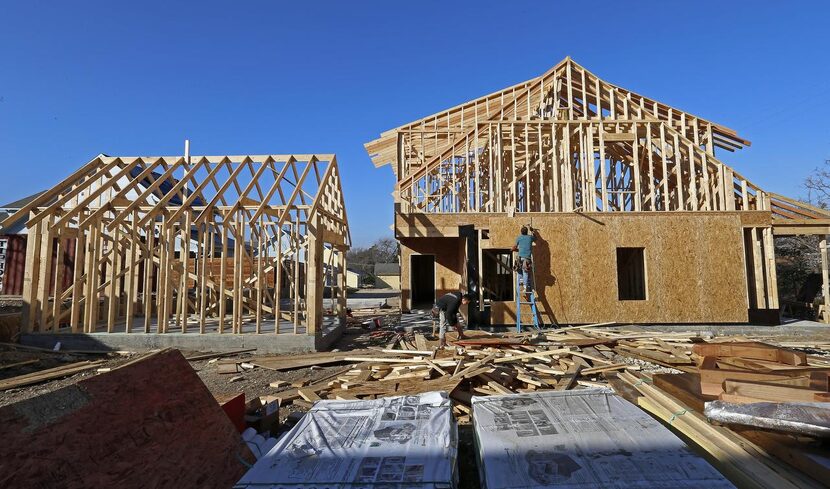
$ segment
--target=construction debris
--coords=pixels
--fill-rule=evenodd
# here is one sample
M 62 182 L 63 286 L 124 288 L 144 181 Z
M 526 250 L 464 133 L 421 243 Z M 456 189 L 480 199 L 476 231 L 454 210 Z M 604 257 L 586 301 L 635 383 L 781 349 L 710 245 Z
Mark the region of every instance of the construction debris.
M 189 361 L 193 361 L 209 359 L 218 358 L 237 355 L 239 354 L 253 352 L 257 350 L 257 348 L 248 348 L 242 349 L 233 350 L 222 352 L 217 352 L 197 355 L 185 358 Z
M 315 364 L 346 362 L 357 364 L 326 382 L 319 382 L 283 397 L 284 403 L 300 397 L 312 403 L 314 399 L 311 395 L 324 399 L 353 399 L 382 397 L 387 395 L 416 394 L 437 390 L 447 390 L 454 402 L 456 412 L 465 422 L 470 410 L 470 398 L 474 395 L 504 394 L 542 390 L 567 390 L 577 386 L 601 383 L 606 373 L 624 370 L 639 370 L 639 366 L 623 362 L 619 354 L 627 355 L 633 349 L 641 357 L 658 356 L 669 365 L 688 365 L 692 363 L 690 355 L 691 342 L 702 340 L 690 335 L 664 335 L 660 338 L 644 340 L 648 335 L 621 334 L 612 331 L 588 332 L 599 325 L 588 325 L 547 332 L 536 337 L 525 334 L 494 336 L 469 332 L 470 338 L 456 343 L 456 350 L 434 350 L 437 341 L 419 333 L 411 334 L 421 349 L 399 349 L 363 350 L 359 352 L 316 354 L 251 360 L 252 364 L 277 370 L 285 370 Z M 621 341 L 629 350 L 614 349 Z

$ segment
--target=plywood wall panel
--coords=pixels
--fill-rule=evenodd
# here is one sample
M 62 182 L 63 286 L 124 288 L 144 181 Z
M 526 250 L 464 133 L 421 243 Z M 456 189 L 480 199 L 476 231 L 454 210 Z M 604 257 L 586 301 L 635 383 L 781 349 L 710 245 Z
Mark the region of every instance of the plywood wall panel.
M 740 212 L 722 212 L 702 213 L 678 212 L 673 213 L 579 214 L 533 214 L 532 225 L 541 230 L 541 236 L 534 247 L 540 310 L 553 314 L 560 323 L 585 323 L 610 321 L 640 323 L 747 322 L 747 297 Z M 494 214 L 480 214 L 475 216 L 445 215 L 428 217 L 438 227 L 469 224 L 489 231 L 488 248 L 511 248 L 522 224 L 530 222 L 530 215 L 522 214 L 513 218 Z M 618 301 L 616 258 L 616 247 L 641 247 L 645 249 L 645 264 L 647 280 L 647 299 L 643 301 Z M 493 304 L 491 312 L 493 324 L 510 324 L 515 322 L 514 301 Z M 403 240 L 409 249 L 416 248 L 427 254 L 437 239 L 407 238 Z M 416 222 L 423 228 L 429 227 L 420 216 Z M 405 223 L 411 216 L 398 216 L 398 223 Z
M 402 305 L 405 311 L 413 307 L 410 302 L 411 294 L 411 282 L 410 257 L 414 254 L 435 255 L 435 290 L 436 298 L 449 292 L 461 290 L 462 286 L 462 271 L 464 251 L 463 246 L 464 240 L 460 238 L 409 238 L 401 240 L 401 283 Z

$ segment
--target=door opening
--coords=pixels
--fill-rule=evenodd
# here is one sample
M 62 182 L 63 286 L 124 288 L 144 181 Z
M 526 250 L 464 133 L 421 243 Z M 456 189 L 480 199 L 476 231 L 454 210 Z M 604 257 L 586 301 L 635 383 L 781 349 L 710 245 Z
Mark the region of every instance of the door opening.
M 410 264 L 411 290 L 411 307 L 414 309 L 425 307 L 431 307 L 435 300 L 435 255 L 412 255 Z

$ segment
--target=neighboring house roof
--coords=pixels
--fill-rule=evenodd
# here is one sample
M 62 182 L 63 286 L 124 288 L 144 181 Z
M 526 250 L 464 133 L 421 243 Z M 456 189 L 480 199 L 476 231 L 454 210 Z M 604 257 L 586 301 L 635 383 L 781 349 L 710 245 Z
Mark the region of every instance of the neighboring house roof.
M 400 265 L 396 263 L 378 263 L 374 265 L 374 276 L 396 275 L 400 275 Z
M 21 208 L 32 201 L 39 196 L 45 192 L 45 190 L 41 191 L 18 200 L 4 205 L 0 205 L 0 210 L 10 209 L 17 210 Z
M 45 192 L 44 190 L 12 202 L 4 205 L 0 205 L 0 222 L 1 222 Z M 27 216 L 17 221 L 7 228 L 0 231 L 0 234 L 10 235 L 17 234 L 25 234 L 26 232 L 25 224 L 29 216 Z

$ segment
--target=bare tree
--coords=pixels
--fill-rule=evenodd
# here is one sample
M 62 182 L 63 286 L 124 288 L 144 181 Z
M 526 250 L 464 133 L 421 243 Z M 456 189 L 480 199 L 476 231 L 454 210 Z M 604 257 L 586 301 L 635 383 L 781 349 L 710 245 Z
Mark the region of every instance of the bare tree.
M 398 263 L 399 259 L 399 243 L 393 238 L 384 237 L 377 240 L 369 247 L 353 247 L 347 253 L 348 268 L 362 272 L 371 282 L 374 277 L 374 265 L 380 263 Z
M 812 204 L 823 209 L 830 207 L 830 159 L 824 161 L 823 166 L 816 168 L 813 173 L 806 178 L 804 185 L 808 192 L 807 201 Z
M 783 236 L 775 239 L 776 257 L 776 268 L 779 287 L 782 299 L 792 301 L 809 301 L 815 298 L 801 292 L 812 288 L 804 286 L 810 281 L 815 282 L 814 275 L 821 272 L 821 261 L 819 249 L 819 236 L 810 235 L 806 236 Z M 830 160 L 826 160 L 822 166 L 816 168 L 804 181 L 804 187 L 807 191 L 807 197 L 806 202 L 824 209 L 830 208 Z

